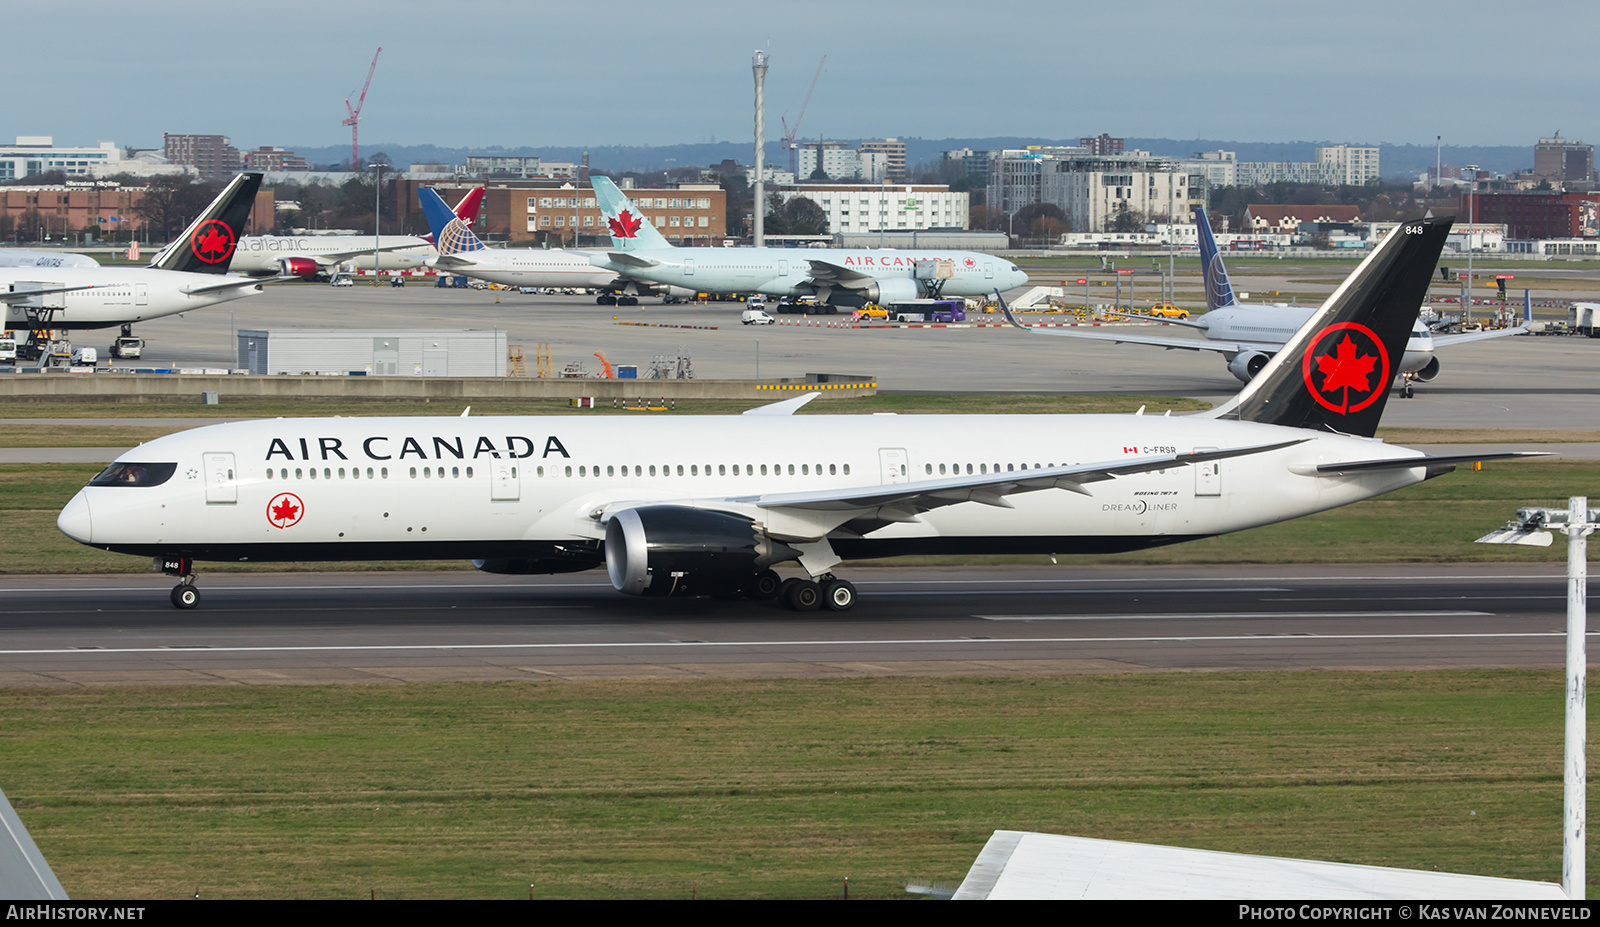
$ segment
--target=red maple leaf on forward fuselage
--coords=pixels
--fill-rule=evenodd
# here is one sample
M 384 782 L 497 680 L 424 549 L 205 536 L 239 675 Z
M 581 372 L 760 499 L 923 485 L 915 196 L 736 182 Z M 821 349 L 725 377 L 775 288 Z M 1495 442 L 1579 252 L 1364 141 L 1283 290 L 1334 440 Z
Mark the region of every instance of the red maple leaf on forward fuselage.
M 271 508 L 270 513 L 273 520 L 281 522 L 289 522 L 294 520 L 300 508 L 295 505 L 288 499 L 284 499 L 280 504 Z
M 642 225 L 641 219 L 632 215 L 629 211 L 624 211 L 616 218 L 607 220 L 614 237 L 623 238 L 634 238 Z

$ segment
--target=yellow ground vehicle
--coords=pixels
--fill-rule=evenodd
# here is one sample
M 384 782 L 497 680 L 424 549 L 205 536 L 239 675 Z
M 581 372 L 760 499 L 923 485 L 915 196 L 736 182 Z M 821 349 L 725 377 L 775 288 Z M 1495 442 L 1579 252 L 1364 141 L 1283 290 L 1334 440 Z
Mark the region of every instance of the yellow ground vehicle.
M 864 319 L 885 320 L 889 317 L 886 309 L 874 306 L 860 309 L 853 313 L 852 318 L 857 320 Z
M 1189 315 L 1188 311 L 1168 303 L 1164 304 L 1152 305 L 1148 313 L 1151 317 L 1177 319 L 1187 319 Z

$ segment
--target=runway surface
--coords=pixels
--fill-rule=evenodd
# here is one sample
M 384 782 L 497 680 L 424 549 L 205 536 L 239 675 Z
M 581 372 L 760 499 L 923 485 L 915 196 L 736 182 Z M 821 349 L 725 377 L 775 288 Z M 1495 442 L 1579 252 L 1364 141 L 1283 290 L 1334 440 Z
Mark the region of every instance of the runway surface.
M 267 684 L 605 678 L 833 677 L 936 674 L 1095 673 L 1151 671 L 1562 665 L 1566 593 L 1559 566 L 1469 565 L 1110 568 L 1032 567 L 856 570 L 861 602 L 851 613 L 793 613 L 764 603 L 629 598 L 613 592 L 601 572 L 552 577 L 506 577 L 467 573 L 201 575 L 202 607 L 179 612 L 166 601 L 171 580 L 158 576 L 4 576 L 0 585 L 7 607 L 0 615 L 0 687 L 126 684 Z

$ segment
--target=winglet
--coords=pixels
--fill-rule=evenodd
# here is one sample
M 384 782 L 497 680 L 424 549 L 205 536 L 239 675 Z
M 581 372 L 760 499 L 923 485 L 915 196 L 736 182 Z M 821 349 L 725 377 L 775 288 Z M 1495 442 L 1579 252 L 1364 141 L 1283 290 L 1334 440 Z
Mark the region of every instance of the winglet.
M 803 406 L 818 397 L 820 393 L 810 392 L 792 398 L 769 404 L 760 406 L 744 411 L 742 415 L 791 415 Z
M 1014 327 L 1027 331 L 1030 328 L 1020 323 L 1009 308 L 999 290 L 995 289 L 995 294 L 999 308 L 1007 322 Z

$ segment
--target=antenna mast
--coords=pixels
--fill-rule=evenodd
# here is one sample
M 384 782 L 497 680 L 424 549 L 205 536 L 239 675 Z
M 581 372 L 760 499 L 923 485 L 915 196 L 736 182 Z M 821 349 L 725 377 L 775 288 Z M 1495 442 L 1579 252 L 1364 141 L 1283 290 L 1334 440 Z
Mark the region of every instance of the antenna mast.
M 382 50 L 381 45 L 375 54 L 356 104 L 352 109 L 348 97 L 344 100 L 349 114 L 342 124 L 352 127 L 352 146 L 351 169 L 356 172 L 360 172 L 360 165 L 358 151 L 358 130 L 360 115 L 378 58 Z

